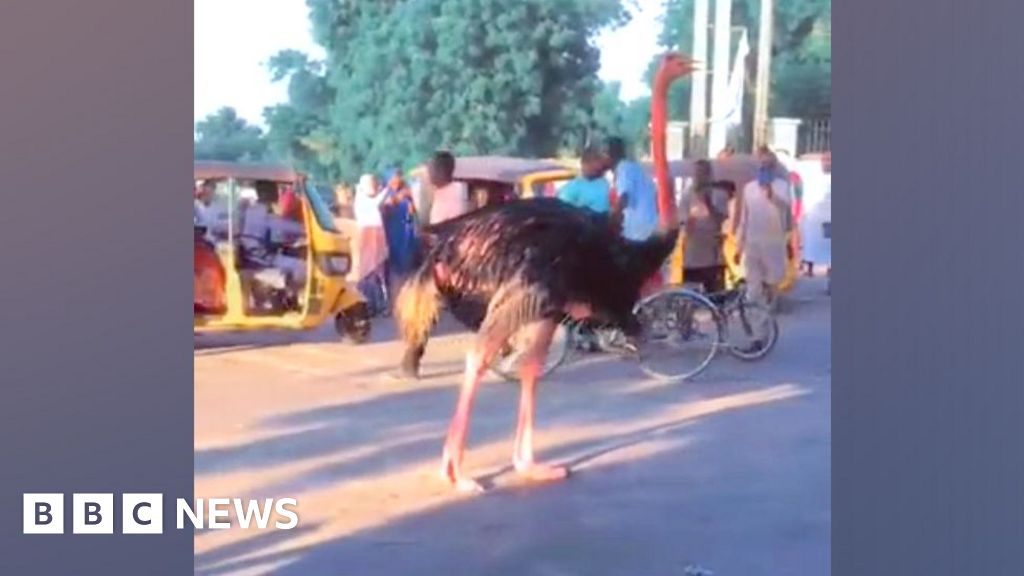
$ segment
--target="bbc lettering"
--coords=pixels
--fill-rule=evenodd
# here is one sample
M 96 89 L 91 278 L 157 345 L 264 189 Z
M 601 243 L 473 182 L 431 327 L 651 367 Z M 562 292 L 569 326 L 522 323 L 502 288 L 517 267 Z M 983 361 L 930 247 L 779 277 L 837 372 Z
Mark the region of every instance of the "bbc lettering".
M 204 517 L 210 530 L 229 529 L 233 527 L 229 519 L 234 510 L 238 528 L 246 529 L 251 527 L 266 529 L 274 512 L 288 521 L 277 520 L 272 526 L 277 529 L 288 530 L 297 527 L 298 517 L 293 509 L 297 504 L 295 499 L 290 498 L 243 501 L 237 498 L 212 498 L 207 500 L 197 499 L 194 509 L 185 499 L 176 499 L 177 529 L 204 529 Z M 72 495 L 71 524 L 73 534 L 114 534 L 114 494 L 77 493 Z M 121 534 L 163 534 L 163 494 L 121 494 Z M 64 495 L 57 493 L 34 493 L 23 495 L 23 534 L 63 534 L 65 526 Z
M 77 493 L 72 495 L 72 532 L 76 534 L 114 534 L 114 494 L 85 494 Z M 121 522 L 121 534 L 161 534 L 163 530 L 163 496 L 159 494 L 123 494 L 121 502 L 122 517 Z M 28 534 L 61 534 L 65 532 L 64 494 L 24 494 L 24 518 L 23 533 Z

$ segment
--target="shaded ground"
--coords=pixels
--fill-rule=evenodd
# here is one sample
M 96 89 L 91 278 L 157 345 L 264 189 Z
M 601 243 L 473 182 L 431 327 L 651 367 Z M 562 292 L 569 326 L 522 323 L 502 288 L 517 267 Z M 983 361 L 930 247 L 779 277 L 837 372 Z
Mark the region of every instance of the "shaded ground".
M 540 458 L 572 463 L 576 474 L 564 483 L 539 487 L 522 485 L 508 468 L 518 389 L 493 379 L 482 390 L 474 413 L 467 466 L 493 488 L 482 496 L 456 496 L 435 478 L 442 439 L 454 402 L 466 337 L 455 330 L 431 343 L 426 360 L 427 380 L 402 385 L 381 378 L 400 353 L 390 324 L 379 324 L 374 343 L 358 347 L 338 343 L 330 329 L 304 335 L 221 336 L 197 339 L 195 362 L 196 496 L 295 497 L 299 502 L 300 528 L 289 531 L 235 530 L 199 533 L 195 541 L 197 574 L 395 574 L 428 573 L 535 575 L 685 574 L 688 566 L 699 566 L 719 575 L 820 575 L 829 573 L 830 507 L 830 310 L 822 281 L 802 281 L 781 320 L 782 338 L 774 353 L 757 364 L 743 364 L 722 356 L 694 383 L 670 386 L 647 380 L 635 366 L 617 358 L 594 356 L 562 368 L 543 384 L 538 413 Z

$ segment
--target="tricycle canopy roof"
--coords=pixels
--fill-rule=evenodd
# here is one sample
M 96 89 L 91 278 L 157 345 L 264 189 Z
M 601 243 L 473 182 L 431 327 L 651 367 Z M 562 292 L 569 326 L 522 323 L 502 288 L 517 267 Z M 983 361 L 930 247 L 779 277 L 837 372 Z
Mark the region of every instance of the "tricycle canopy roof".
M 713 176 L 717 180 L 727 180 L 735 182 L 737 186 L 742 186 L 746 183 L 756 178 L 759 164 L 758 159 L 751 155 L 737 155 L 726 158 L 709 159 L 712 165 Z M 674 160 L 669 162 L 669 171 L 672 178 L 684 178 L 693 176 L 696 159 L 685 159 L 683 160 Z M 650 172 L 654 172 L 651 163 L 645 163 L 645 168 Z
M 565 166 L 553 160 L 521 158 L 502 156 L 467 156 L 456 157 L 454 178 L 461 181 L 472 180 L 498 182 L 511 184 L 519 182 L 523 177 L 540 172 L 557 171 L 568 171 Z M 422 165 L 413 171 L 422 175 L 426 176 L 426 166 Z
M 256 163 L 248 163 L 213 161 L 194 161 L 194 179 L 201 180 L 233 178 L 245 180 L 265 180 L 277 182 L 296 182 L 304 177 L 302 173 L 283 165 Z

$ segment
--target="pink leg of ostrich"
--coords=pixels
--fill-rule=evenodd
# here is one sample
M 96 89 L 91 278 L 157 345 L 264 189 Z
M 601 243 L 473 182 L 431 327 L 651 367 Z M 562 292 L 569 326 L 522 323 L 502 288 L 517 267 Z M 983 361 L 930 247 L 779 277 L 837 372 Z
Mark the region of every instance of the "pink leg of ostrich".
M 530 479 L 542 481 L 564 479 L 568 474 L 568 468 L 543 465 L 534 461 L 533 434 L 537 382 L 542 370 L 554 334 L 558 324 L 551 320 L 544 320 L 531 325 L 530 349 L 524 354 L 521 366 L 521 388 L 520 409 L 513 455 L 513 464 L 518 473 Z
M 474 347 L 467 355 L 465 372 L 455 413 L 451 422 L 444 447 L 442 459 L 442 475 L 460 492 L 482 492 L 482 488 L 477 482 L 462 472 L 462 463 L 466 438 L 470 421 L 470 415 L 478 386 L 487 368 L 506 339 L 506 335 L 491 334 L 482 336 Z

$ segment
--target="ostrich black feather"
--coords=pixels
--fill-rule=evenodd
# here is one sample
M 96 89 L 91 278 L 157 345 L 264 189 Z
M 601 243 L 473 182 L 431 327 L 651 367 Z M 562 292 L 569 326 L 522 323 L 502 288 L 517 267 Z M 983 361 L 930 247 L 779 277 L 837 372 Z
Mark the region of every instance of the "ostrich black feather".
M 587 304 L 596 318 L 625 327 L 631 326 L 632 310 L 644 282 L 656 272 L 674 248 L 678 235 L 678 228 L 660 232 L 645 242 L 628 241 L 616 233 L 607 218 L 555 199 L 540 198 L 484 208 L 424 230 L 419 269 L 400 294 L 396 314 L 407 341 L 421 342 L 437 315 L 441 299 L 460 322 L 473 329 L 508 334 L 537 319 L 562 317 L 569 305 Z

